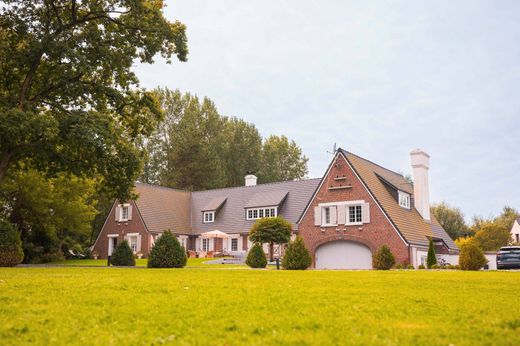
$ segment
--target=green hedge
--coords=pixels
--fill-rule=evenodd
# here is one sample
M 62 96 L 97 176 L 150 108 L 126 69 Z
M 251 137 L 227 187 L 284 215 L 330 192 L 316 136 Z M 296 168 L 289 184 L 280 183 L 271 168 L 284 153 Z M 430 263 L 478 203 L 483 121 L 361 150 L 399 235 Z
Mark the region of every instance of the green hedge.
M 375 269 L 384 270 L 389 270 L 395 263 L 395 258 L 387 245 L 383 245 L 373 256 L 373 266 Z
M 156 241 L 150 253 L 148 261 L 148 268 L 181 268 L 186 266 L 187 260 L 186 251 L 175 236 L 174 236 L 170 230 L 166 230 Z
M 19 233 L 12 224 L 4 220 L 0 220 L 0 267 L 11 267 L 16 265 L 22 262 L 24 254 L 23 255 L 22 244 Z
M 479 270 L 488 262 L 483 252 L 479 247 L 471 243 L 463 245 L 460 251 L 459 257 L 459 261 L 460 269 L 465 270 Z
M 267 264 L 267 262 L 265 254 L 260 243 L 255 243 L 249 251 L 246 259 L 246 263 L 249 267 L 256 268 L 265 268 Z
M 290 270 L 304 270 L 308 268 L 312 263 L 312 258 L 304 243 L 302 238 L 298 235 L 293 242 L 290 242 L 285 252 L 282 262 L 282 268 Z
M 119 266 L 135 266 L 135 259 L 132 251 L 127 241 L 125 240 L 116 246 L 111 256 L 110 261 L 112 265 Z

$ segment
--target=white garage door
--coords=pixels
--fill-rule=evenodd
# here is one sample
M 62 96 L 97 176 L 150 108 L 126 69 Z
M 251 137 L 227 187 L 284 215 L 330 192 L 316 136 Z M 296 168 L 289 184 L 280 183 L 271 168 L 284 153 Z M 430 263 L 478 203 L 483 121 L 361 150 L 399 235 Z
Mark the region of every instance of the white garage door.
M 316 269 L 372 269 L 372 254 L 369 248 L 359 243 L 346 241 L 334 241 L 320 246 L 316 251 L 315 257 L 316 259 Z

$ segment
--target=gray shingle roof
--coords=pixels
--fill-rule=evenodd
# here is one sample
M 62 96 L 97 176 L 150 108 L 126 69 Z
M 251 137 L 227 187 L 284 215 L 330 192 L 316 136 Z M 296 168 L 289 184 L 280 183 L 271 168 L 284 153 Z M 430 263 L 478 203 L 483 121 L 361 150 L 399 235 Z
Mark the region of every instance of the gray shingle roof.
M 281 195 L 286 195 L 285 199 L 279 208 L 278 213 L 294 225 L 296 223 L 319 184 L 322 179 L 306 179 L 308 180 L 291 181 L 263 184 L 252 186 L 248 186 L 202 191 L 192 192 L 192 213 L 191 217 L 192 233 L 197 234 L 218 229 L 227 233 L 247 233 L 255 221 L 246 221 L 245 209 L 246 205 L 259 204 L 254 200 L 259 201 L 263 204 L 267 201 L 271 202 L 281 200 Z M 226 203 L 222 207 L 216 214 L 214 223 L 202 223 L 202 211 L 208 200 L 225 196 L 227 197 Z M 247 203 L 252 201 L 255 203 Z
M 225 202 L 227 200 L 227 196 L 219 196 L 221 197 L 216 197 L 210 200 L 202 210 L 203 211 L 215 211 L 219 209 Z
M 431 214 L 431 226 L 433 237 L 442 239 L 447 246 L 452 250 L 458 250 L 457 246 L 448 234 L 438 222 L 432 212 Z
M 274 190 L 276 191 L 270 191 L 259 193 L 254 194 L 250 200 L 245 204 L 245 208 L 261 207 L 272 206 L 279 206 L 283 202 L 287 195 L 289 191 Z

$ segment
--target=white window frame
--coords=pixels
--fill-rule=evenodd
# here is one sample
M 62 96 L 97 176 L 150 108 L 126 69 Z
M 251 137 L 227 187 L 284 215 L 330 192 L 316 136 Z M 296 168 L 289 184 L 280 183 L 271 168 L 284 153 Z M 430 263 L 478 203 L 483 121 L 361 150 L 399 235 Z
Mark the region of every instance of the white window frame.
M 398 202 L 400 206 L 401 207 L 407 209 L 411 209 L 411 195 L 408 193 L 398 190 Z
M 246 220 L 256 220 L 265 217 L 276 217 L 278 214 L 278 207 L 276 206 L 268 206 L 270 207 L 252 208 L 247 208 L 246 211 Z
M 337 209 L 336 205 L 327 205 L 322 207 L 322 227 L 335 226 L 337 226 L 337 216 L 336 219 L 336 223 L 332 223 L 331 220 L 332 220 L 332 216 L 331 211 L 332 213 L 332 207 L 336 207 L 336 211 L 337 213 Z M 328 215 L 328 219 L 327 221 L 327 217 Z
M 202 251 L 208 252 L 210 248 L 210 238 L 202 238 L 201 247 Z
M 236 252 L 238 251 L 238 247 L 239 239 L 237 238 L 231 238 L 230 241 L 231 245 L 230 243 L 231 251 Z
M 347 205 L 346 214 L 346 225 L 362 225 L 363 223 L 363 205 L 361 204 L 354 204 L 350 205 Z M 354 216 L 356 219 L 355 221 L 351 221 L 350 216 L 350 208 L 355 208 L 355 212 Z M 360 220 L 358 222 L 358 218 L 359 216 Z M 359 215 L 358 213 L 359 210 Z
M 108 250 L 108 256 L 111 256 L 113 252 L 115 249 L 113 245 L 113 238 L 117 238 L 120 236 L 117 234 L 108 234 L 107 237 L 109 241 Z
M 139 243 L 139 233 L 128 233 L 126 236 L 128 243 L 133 253 L 135 254 L 139 252 L 140 252 Z M 133 248 L 132 247 L 132 239 L 135 239 L 135 249 Z
M 215 211 L 207 211 L 203 212 L 203 223 L 213 223 L 215 220 Z

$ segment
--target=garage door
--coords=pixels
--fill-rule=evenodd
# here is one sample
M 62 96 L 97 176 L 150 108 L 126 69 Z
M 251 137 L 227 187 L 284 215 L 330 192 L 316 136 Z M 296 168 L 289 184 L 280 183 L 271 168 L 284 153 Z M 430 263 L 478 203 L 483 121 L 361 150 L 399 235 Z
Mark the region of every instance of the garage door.
M 372 254 L 369 248 L 359 243 L 346 241 L 333 241 L 320 246 L 316 251 L 315 257 L 316 259 L 316 269 L 372 269 Z

